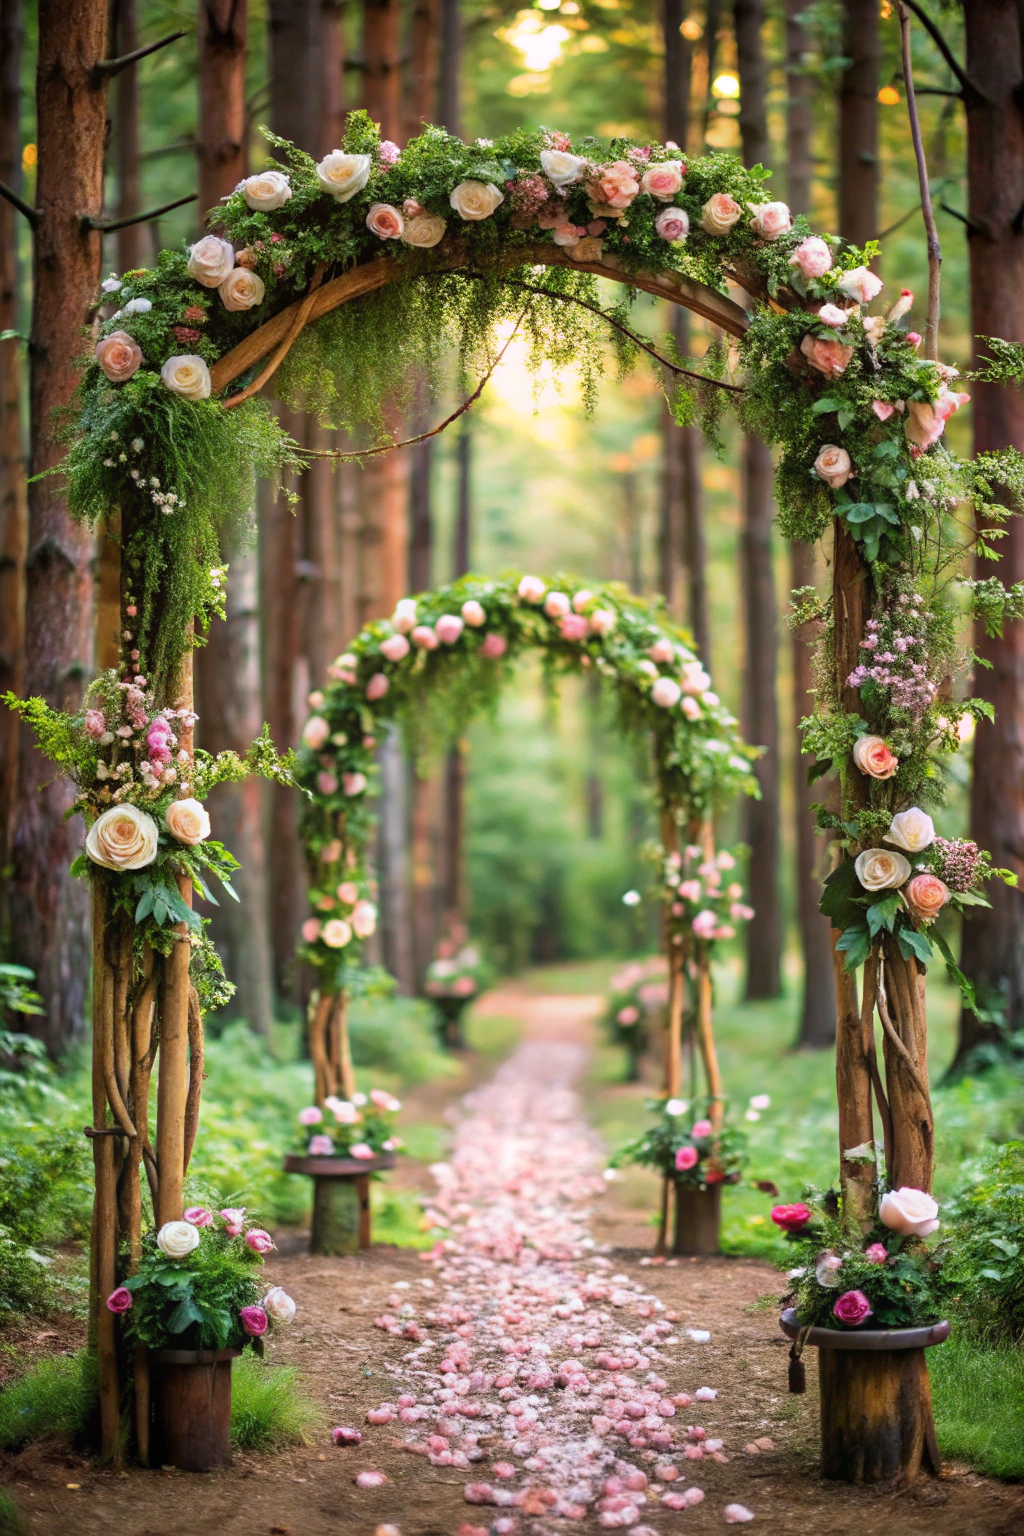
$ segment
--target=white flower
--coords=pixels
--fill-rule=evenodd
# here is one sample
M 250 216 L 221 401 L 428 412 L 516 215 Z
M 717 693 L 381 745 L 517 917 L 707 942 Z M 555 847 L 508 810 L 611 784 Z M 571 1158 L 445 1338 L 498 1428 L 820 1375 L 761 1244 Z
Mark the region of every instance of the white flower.
M 101 288 L 103 292 L 110 294 L 118 292 L 123 285 L 121 280 L 112 275 L 106 279 L 101 283 Z
M 758 1094 L 751 1097 L 749 1101 L 750 1108 L 759 1112 L 767 1110 L 770 1106 L 771 1100 L 769 1095 L 765 1094 Z
M 138 297 L 130 300 L 126 303 L 123 309 L 123 315 L 141 314 L 150 312 L 153 308 L 152 301 L 144 297 Z
M 578 180 L 585 162 L 582 158 L 564 151 L 546 150 L 540 153 L 541 170 L 559 191 Z
M 201 400 L 210 397 L 212 387 L 209 370 L 205 361 L 197 355 L 181 355 L 168 358 L 161 370 L 161 380 L 165 387 L 181 397 L 192 400 Z
M 938 1206 L 934 1198 L 922 1191 L 911 1187 L 903 1187 L 896 1191 L 891 1191 L 882 1196 L 879 1208 L 879 1218 L 886 1227 L 902 1235 L 927 1236 L 939 1228 Z
M 863 265 L 842 274 L 837 285 L 841 291 L 861 304 L 867 304 L 877 296 L 883 285 L 882 280 Z
M 934 825 L 931 816 L 916 807 L 911 807 L 893 817 L 889 832 L 883 840 L 909 853 L 920 853 L 934 842 L 935 836 Z
M 178 841 L 190 846 L 194 846 L 206 839 L 210 833 L 211 827 L 209 815 L 201 802 L 193 798 L 186 798 L 172 801 L 165 814 L 165 823 L 170 834 Z
M 288 178 L 284 173 L 272 169 L 245 178 L 236 190 L 241 190 L 249 208 L 258 211 L 269 211 L 279 208 L 291 198 L 292 194 Z
M 819 1284 L 825 1288 L 838 1288 L 841 1283 L 838 1274 L 843 1262 L 841 1258 L 830 1250 L 826 1250 L 818 1257 L 815 1267 L 816 1278 Z
M 541 604 L 546 592 L 546 586 L 542 579 L 531 575 L 526 575 L 519 582 L 517 592 L 519 598 L 532 604 Z
M 89 831 L 86 841 L 86 853 L 95 864 L 114 870 L 132 870 L 144 868 L 153 863 L 156 857 L 158 844 L 158 827 L 153 818 L 129 803 L 113 807 L 101 813 Z
M 789 208 L 784 202 L 774 201 L 758 205 L 748 204 L 752 215 L 748 225 L 753 232 L 766 242 L 774 242 L 792 229 L 792 220 Z
M 407 634 L 417 625 L 417 609 L 415 600 L 411 598 L 403 598 L 397 604 L 391 621 L 394 629 L 400 633 Z
M 224 281 L 235 265 L 234 253 L 232 244 L 212 234 L 204 237 L 190 248 L 187 266 L 191 276 L 205 287 L 214 288 Z
M 342 919 L 331 919 L 324 925 L 320 935 L 321 939 L 330 948 L 344 948 L 352 939 L 352 927 Z
M 414 248 L 431 248 L 437 245 L 444 236 L 447 226 L 445 219 L 438 215 L 424 213 L 406 220 L 400 239 Z
M 678 703 L 682 695 L 682 691 L 679 684 L 673 679 L 665 677 L 660 677 L 652 684 L 651 695 L 652 702 L 662 708 L 670 708 Z
M 161 1227 L 156 1236 L 156 1244 L 167 1257 L 176 1259 L 185 1257 L 200 1245 L 201 1233 L 199 1228 L 185 1221 L 170 1221 Z
M 241 312 L 257 306 L 262 303 L 265 295 L 265 286 L 263 280 L 255 273 L 244 267 L 234 268 L 218 287 L 218 292 L 226 309 L 232 312 Z
M 458 184 L 451 193 L 449 203 L 464 221 L 479 221 L 489 217 L 504 200 L 504 195 L 492 183 L 469 179 Z
M 371 168 L 371 158 L 367 155 L 349 155 L 339 150 L 328 154 L 316 167 L 317 180 L 324 191 L 330 193 L 339 204 L 347 202 L 366 186 Z
M 296 1303 L 279 1285 L 270 1288 L 263 1299 L 261 1305 L 273 1322 L 286 1324 L 292 1321 L 296 1312 Z
M 855 873 L 864 890 L 873 891 L 895 888 L 904 884 L 911 874 L 911 865 L 903 854 L 884 849 L 867 849 L 859 855 L 855 862 Z
M 688 1109 L 688 1101 L 676 1098 L 668 1100 L 665 1106 L 665 1113 L 673 1117 L 685 1114 Z

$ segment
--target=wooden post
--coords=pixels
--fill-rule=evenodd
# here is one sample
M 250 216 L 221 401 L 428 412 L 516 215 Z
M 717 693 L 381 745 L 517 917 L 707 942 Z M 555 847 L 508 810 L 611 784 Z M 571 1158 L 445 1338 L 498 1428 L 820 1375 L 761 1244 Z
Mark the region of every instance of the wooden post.
M 934 1165 L 934 1125 L 927 1071 L 927 1027 L 925 997 L 925 974 L 915 958 L 904 959 L 892 938 L 886 938 L 878 968 L 878 1008 L 883 1028 L 883 1055 L 891 1121 L 891 1165 L 888 1169 L 889 1183 L 895 1188 L 909 1186 L 930 1192 Z
M 857 1484 L 872 1484 L 895 1479 L 912 1481 L 923 1469 L 938 1476 L 940 1465 L 934 1428 L 925 1348 L 874 1351 L 819 1348 L 819 1364 L 822 1448 L 821 1469 L 824 1476 Z
M 93 1042 L 92 1065 L 93 1152 L 95 1187 L 92 1221 L 91 1257 L 90 1332 L 96 1348 L 100 1410 L 100 1452 L 103 1459 L 113 1459 L 117 1450 L 120 1414 L 120 1382 L 117 1356 L 115 1319 L 104 1303 L 116 1284 L 117 1210 L 114 1137 L 108 1125 L 104 1063 L 113 1030 L 113 976 L 104 951 L 108 909 L 103 887 L 96 881 L 92 894 L 93 942 Z
M 697 1034 L 709 1100 L 709 1118 L 715 1131 L 721 1131 L 724 1118 L 724 1098 L 722 1090 L 722 1081 L 712 1029 L 712 982 L 709 957 L 705 950 L 697 956 Z
M 342 1097 L 347 1100 L 351 1100 L 356 1091 L 356 1083 L 347 1018 L 348 999 L 343 991 L 338 996 L 336 1003 L 337 1032 L 336 1083 Z
M 721 1184 L 711 1184 L 704 1190 L 677 1179 L 675 1183 L 675 1224 L 673 1253 L 677 1255 L 713 1255 L 718 1253 L 721 1216 Z

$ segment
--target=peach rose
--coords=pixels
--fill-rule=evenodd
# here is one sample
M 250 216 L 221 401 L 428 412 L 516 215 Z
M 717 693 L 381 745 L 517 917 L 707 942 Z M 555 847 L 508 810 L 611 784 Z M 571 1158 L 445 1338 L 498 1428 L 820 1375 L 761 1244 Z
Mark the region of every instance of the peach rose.
M 812 367 L 829 377 L 841 375 L 845 370 L 853 355 L 853 348 L 831 339 L 821 339 L 808 334 L 803 339 L 800 345 L 800 350 Z
M 312 750 L 317 751 L 323 747 L 330 734 L 330 726 L 324 717 L 314 714 L 306 723 L 302 732 L 303 743 Z
M 942 909 L 950 900 L 951 893 L 944 881 L 929 873 L 922 873 L 913 877 L 903 889 L 903 894 L 912 916 L 920 922 L 931 922 L 937 917 Z
M 323 943 L 331 948 L 339 949 L 344 947 L 352 940 L 352 927 L 342 919 L 332 919 L 325 923 L 321 931 L 320 937 Z
M 616 161 L 595 169 L 595 174 L 587 185 L 588 196 L 594 202 L 613 210 L 620 211 L 627 209 L 641 190 L 634 167 L 625 161 Z
M 397 604 L 391 621 L 394 629 L 403 634 L 408 634 L 417 623 L 417 608 L 415 600 L 411 598 L 402 598 Z
M 838 445 L 826 444 L 821 449 L 814 462 L 814 471 L 830 488 L 837 489 L 845 485 L 853 473 L 852 463 L 848 452 Z
M 402 214 L 394 205 L 378 202 L 371 205 L 365 220 L 367 228 L 380 239 L 399 239 L 403 234 L 406 223 Z
M 827 243 L 819 237 L 808 237 L 796 248 L 789 260 L 789 265 L 796 267 L 804 278 L 810 280 L 822 277 L 830 270 L 832 263 L 832 255 Z
M 946 422 L 961 406 L 969 401 L 970 397 L 967 393 L 950 391 L 944 384 L 934 404 L 923 401 L 908 401 L 905 433 L 913 446 L 912 451 L 916 458 L 943 435 Z
M 142 350 L 127 332 L 118 330 L 101 339 L 94 348 L 94 358 L 108 379 L 115 383 L 121 383 L 133 376 L 142 363 Z
M 640 187 L 642 191 L 663 202 L 669 202 L 682 189 L 685 172 L 685 168 L 682 162 L 668 161 L 649 166 L 641 178 Z
M 893 777 L 899 766 L 898 760 L 890 750 L 882 737 L 875 735 L 866 735 L 859 738 L 853 746 L 852 754 L 855 765 L 863 773 L 876 779 L 883 780 Z
M 504 196 L 494 184 L 474 179 L 467 179 L 456 186 L 452 191 L 449 198 L 450 205 L 464 221 L 480 221 L 492 215 L 504 200 Z
M 265 295 L 265 286 L 263 280 L 255 273 L 242 266 L 236 266 L 218 287 L 218 292 L 226 309 L 232 312 L 240 312 L 248 310 L 261 304 Z
M 792 219 L 788 205 L 780 201 L 773 201 L 758 205 L 748 204 L 752 216 L 749 222 L 750 229 L 763 240 L 770 243 L 776 241 L 792 229 Z
M 538 577 L 527 575 L 520 580 L 517 590 L 519 598 L 532 604 L 540 604 L 545 595 L 547 585 Z
M 475 628 L 482 627 L 486 621 L 486 613 L 481 603 L 475 599 L 469 599 L 462 604 L 461 615 L 466 625 Z
M 842 292 L 860 304 L 870 303 L 881 290 L 883 284 L 881 279 L 866 267 L 862 266 L 846 272 L 840 277 L 837 285 Z
M 742 209 L 729 193 L 716 193 L 704 205 L 700 221 L 701 228 L 710 235 L 721 236 L 728 234 L 742 216 Z
M 177 841 L 193 846 L 205 840 L 210 834 L 211 827 L 209 815 L 200 801 L 194 798 L 185 798 L 171 802 L 165 814 L 165 823 L 169 832 Z
M 560 619 L 570 612 L 571 604 L 567 594 L 557 591 L 552 591 L 547 594 L 544 601 L 544 611 L 548 617 Z
M 439 244 L 445 234 L 447 226 L 445 219 L 440 216 L 427 213 L 422 213 L 406 220 L 400 239 L 414 248 L 431 248 Z
M 352 915 L 352 926 L 357 938 L 364 939 L 369 937 L 375 932 L 377 923 L 377 907 L 371 902 L 364 899 L 356 902 Z

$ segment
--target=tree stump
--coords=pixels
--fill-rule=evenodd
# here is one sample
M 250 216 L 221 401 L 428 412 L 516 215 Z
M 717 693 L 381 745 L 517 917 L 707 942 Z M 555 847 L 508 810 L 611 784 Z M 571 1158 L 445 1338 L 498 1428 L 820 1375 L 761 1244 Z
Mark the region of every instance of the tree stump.
M 304 1157 L 290 1154 L 285 1160 L 285 1171 L 305 1174 L 313 1178 L 314 1190 L 310 1243 L 310 1253 L 323 1256 L 346 1256 L 371 1245 L 370 1173 L 394 1166 L 394 1155 L 380 1154 L 371 1160 L 359 1160 L 336 1157 Z
M 675 1183 L 675 1223 L 673 1249 L 675 1255 L 713 1255 L 718 1253 L 721 1216 L 721 1184 L 712 1184 L 703 1190 L 678 1179 Z
M 180 1350 L 164 1349 L 151 1351 L 151 1358 L 156 1368 L 155 1421 L 156 1463 L 190 1471 L 207 1471 L 229 1465 L 231 1460 L 230 1436 L 232 1360 L 242 1353 L 241 1349 L 232 1348 L 218 1351 Z

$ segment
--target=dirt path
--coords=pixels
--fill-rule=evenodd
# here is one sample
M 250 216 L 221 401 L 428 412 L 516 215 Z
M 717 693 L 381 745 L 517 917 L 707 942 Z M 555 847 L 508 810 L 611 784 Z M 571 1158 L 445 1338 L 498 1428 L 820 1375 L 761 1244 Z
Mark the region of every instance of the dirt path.
M 767 1265 L 743 1261 L 691 1261 L 654 1266 L 640 1249 L 608 1249 L 603 1234 L 635 1231 L 635 1213 L 615 1209 L 606 1195 L 602 1149 L 585 1123 L 575 1088 L 585 1063 L 596 998 L 531 996 L 516 989 L 490 1003 L 523 1019 L 523 1040 L 492 1080 L 463 1097 L 450 1158 L 437 1168 L 433 1206 L 450 1235 L 429 1261 L 406 1251 L 376 1249 L 352 1259 L 275 1258 L 270 1272 L 299 1302 L 299 1318 L 274 1355 L 297 1365 L 326 1418 L 316 1444 L 277 1456 L 239 1456 L 229 1472 L 203 1477 L 153 1470 L 116 1474 L 37 1447 L 11 1465 L 12 1484 L 32 1532 L 114 1536 L 194 1536 L 198 1533 L 371 1536 L 380 1524 L 396 1525 L 404 1536 L 549 1536 L 627 1527 L 636 1535 L 721 1529 L 728 1506 L 740 1505 L 769 1533 L 827 1531 L 830 1536 L 948 1532 L 952 1536 L 1009 1536 L 1024 1529 L 1024 1493 L 968 1474 L 952 1475 L 900 1495 L 822 1483 L 815 1471 L 815 1398 L 786 1395 L 785 1351 L 772 1312 L 751 1309 L 758 1296 L 779 1289 L 779 1276 Z M 335 1449 L 330 1425 L 358 1427 L 362 1444 Z M 361 1471 L 384 1474 L 377 1486 L 358 1486 Z

